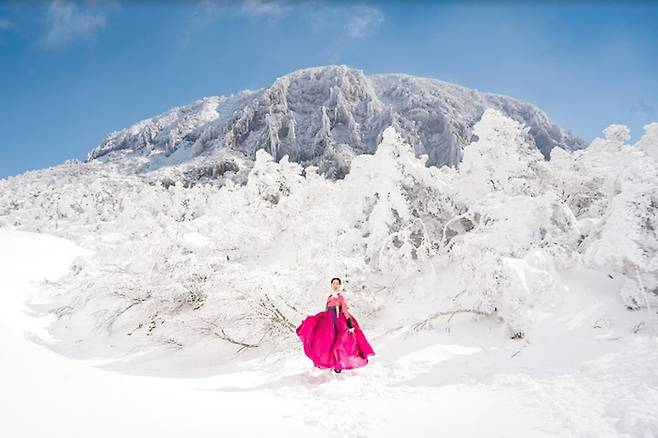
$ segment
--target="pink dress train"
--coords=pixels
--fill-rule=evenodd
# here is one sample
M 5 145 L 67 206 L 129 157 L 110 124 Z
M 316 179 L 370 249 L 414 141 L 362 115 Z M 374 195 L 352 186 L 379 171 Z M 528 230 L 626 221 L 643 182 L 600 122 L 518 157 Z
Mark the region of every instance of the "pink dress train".
M 311 359 L 316 367 L 324 369 L 351 369 L 361 367 L 368 363 L 368 356 L 375 355 L 374 351 L 360 328 L 356 319 L 352 314 L 351 318 L 354 326 L 354 332 L 348 332 L 347 320 L 341 311 L 338 316 L 334 327 L 334 321 L 333 310 L 326 310 L 308 317 L 297 327 L 296 332 L 303 344 L 305 354 Z

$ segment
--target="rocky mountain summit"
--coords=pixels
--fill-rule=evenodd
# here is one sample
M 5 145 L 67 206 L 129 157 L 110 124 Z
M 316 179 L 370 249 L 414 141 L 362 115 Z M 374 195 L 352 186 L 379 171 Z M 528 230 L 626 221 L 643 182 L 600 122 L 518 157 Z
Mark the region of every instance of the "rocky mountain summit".
M 319 172 L 331 178 L 342 178 L 348 172 L 352 157 L 364 153 L 373 154 L 386 126 L 393 126 L 413 147 L 417 156 L 428 154 L 427 165 L 456 165 L 461 161 L 463 147 L 473 141 L 472 129 L 486 108 L 494 108 L 529 127 L 529 134 L 537 148 L 548 158 L 551 150 L 556 147 L 570 150 L 585 147 L 583 140 L 553 123 L 543 111 L 533 105 L 508 96 L 486 93 L 442 81 L 401 74 L 366 75 L 363 71 L 343 66 L 325 66 L 302 69 L 278 78 L 270 87 L 255 91 L 247 90 L 235 95 L 203 98 L 188 105 L 174 108 L 163 114 L 139 122 L 129 128 L 111 133 L 87 155 L 87 161 L 100 158 L 111 161 L 123 160 L 127 171 L 140 172 L 181 164 L 188 179 L 213 178 L 228 172 L 239 174 L 242 167 L 252 164 L 257 150 L 264 149 L 277 161 L 287 154 L 290 161 L 318 167 Z

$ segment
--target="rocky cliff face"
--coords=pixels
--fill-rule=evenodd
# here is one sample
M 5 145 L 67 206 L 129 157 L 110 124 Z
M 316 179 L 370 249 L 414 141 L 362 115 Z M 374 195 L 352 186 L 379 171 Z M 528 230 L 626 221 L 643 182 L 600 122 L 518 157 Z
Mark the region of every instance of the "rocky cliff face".
M 138 171 L 178 163 L 194 161 L 199 175 L 205 175 L 217 166 L 232 168 L 236 161 L 251 162 L 257 150 L 266 149 L 277 161 L 285 155 L 304 166 L 316 165 L 320 172 L 331 178 L 341 178 L 348 172 L 352 157 L 364 153 L 373 153 L 385 127 L 394 126 L 413 147 L 417 155 L 428 154 L 428 165 L 455 165 L 460 162 L 463 147 L 472 141 L 472 128 L 486 108 L 494 108 L 530 127 L 529 133 L 538 149 L 548 158 L 552 148 L 576 149 L 586 146 L 581 139 L 551 122 L 545 113 L 533 105 L 507 96 L 485 93 L 437 80 L 400 74 L 366 75 L 362 71 L 342 66 L 329 66 L 303 69 L 278 78 L 269 88 L 256 91 L 245 91 L 233 96 L 209 97 L 140 122 L 124 130 L 111 133 L 88 154 L 87 161 L 102 157 L 110 161 L 126 157 L 139 158 L 139 166 L 128 169 Z

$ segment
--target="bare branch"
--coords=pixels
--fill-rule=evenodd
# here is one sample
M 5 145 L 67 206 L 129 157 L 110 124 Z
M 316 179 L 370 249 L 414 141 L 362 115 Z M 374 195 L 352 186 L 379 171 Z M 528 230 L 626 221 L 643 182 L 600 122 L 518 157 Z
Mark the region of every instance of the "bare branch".
M 433 320 L 438 318 L 442 316 L 450 316 L 449 321 L 455 314 L 462 313 L 469 313 L 476 314 L 488 317 L 489 313 L 474 309 L 455 309 L 457 310 L 437 312 L 433 314 L 429 317 L 424 320 L 417 323 L 411 326 L 410 330 L 418 331 L 427 327 Z
M 224 329 L 220 329 L 220 333 L 216 332 L 218 331 L 213 331 L 213 334 L 221 339 L 222 339 L 228 342 L 238 345 L 240 345 L 242 348 L 237 351 L 241 351 L 244 348 L 255 348 L 259 346 L 254 344 L 249 344 L 242 342 L 236 340 L 230 337 L 225 333 Z

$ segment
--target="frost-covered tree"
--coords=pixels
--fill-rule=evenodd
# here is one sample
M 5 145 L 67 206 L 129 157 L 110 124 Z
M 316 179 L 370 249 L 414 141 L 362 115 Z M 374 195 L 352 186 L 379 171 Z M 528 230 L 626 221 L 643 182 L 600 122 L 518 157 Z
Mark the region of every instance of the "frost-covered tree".
M 526 127 L 494 110 L 487 110 L 474 128 L 475 141 L 464 149 L 463 161 L 448 191 L 457 204 L 463 206 L 463 212 L 446 224 L 445 255 L 453 265 L 460 289 L 453 300 L 454 305 L 489 314 L 496 313 L 504 319 L 514 334 L 519 335 L 530 326 L 529 309 L 552 294 L 553 288 L 546 264 L 535 265 L 526 258 L 534 251 L 556 255 L 566 253 L 576 245 L 577 235 L 571 213 L 554 192 L 545 190 L 542 180 L 547 173 L 545 162 L 532 143 Z
M 546 163 L 529 134 L 529 128 L 505 116 L 499 110 L 487 109 L 483 114 L 481 120 L 473 127 L 473 133 L 476 140 L 465 148 L 464 155 L 459 166 L 460 184 L 458 188 L 460 199 L 469 204 L 478 202 L 493 192 L 500 192 L 510 195 L 536 195 L 542 191 L 540 179 L 545 172 Z
M 351 162 L 343 180 L 327 179 L 315 165 L 304 168 L 284 155 L 278 162 L 264 148 L 257 151 L 253 162 L 240 161 L 237 155 L 216 155 L 206 170 L 223 174 L 221 180 L 186 174 L 185 168 L 163 167 L 126 175 L 120 161 L 74 161 L 0 181 L 0 226 L 51 233 L 73 240 L 94 253 L 76 261 L 68 276 L 58 283 L 52 306 L 56 320 L 51 327 L 63 348 L 74 348 L 80 354 L 108 354 L 107 345 L 118 355 L 155 347 L 193 350 L 210 345 L 221 354 L 267 346 L 297 346 L 293 328 L 302 318 L 322 306 L 329 277 L 341 276 L 351 293 L 351 307 L 369 319 L 391 300 L 412 302 L 415 281 L 437 294 L 431 305 L 399 323 L 408 325 L 457 311 L 502 319 L 513 337 L 531 331 L 536 312 L 559 299 L 558 271 L 583 263 L 593 269 L 625 279 L 621 293 L 629 308 L 656 307 L 658 241 L 656 234 L 658 124 L 649 124 L 637 145 L 627 145 L 628 129 L 614 124 L 587 149 L 569 152 L 554 148 L 550 161 L 545 161 L 523 125 L 494 110 L 487 110 L 473 129 L 474 141 L 463 149 L 463 160 L 457 168 L 426 166 L 428 155 L 417 156 L 393 127 L 385 130 L 375 153 L 351 157 L 353 150 L 333 141 L 324 153 L 341 155 L 340 163 Z M 341 123 L 352 130 L 348 96 L 335 94 L 338 110 L 315 115 L 325 123 Z M 272 144 L 296 137 L 293 121 L 270 119 Z M 419 277 L 436 268 L 450 273 L 450 284 L 423 283 Z M 89 333 L 85 339 L 73 338 L 74 333 Z
M 656 306 L 658 295 L 658 218 L 658 164 L 652 155 L 658 147 L 658 137 L 655 123 L 645 127 L 645 134 L 636 145 L 624 144 L 630 137 L 630 132 L 624 125 L 612 125 L 604 130 L 605 138 L 596 138 L 589 148 L 571 153 L 554 151 L 551 162 L 556 172 L 557 185 L 562 188 L 562 195 L 567 203 L 572 204 L 582 236 L 578 251 L 589 265 L 625 277 L 622 295 L 627 306 L 633 308 Z
M 360 155 L 352 161 L 350 172 L 343 181 L 338 183 L 342 199 L 341 203 L 346 206 L 344 213 L 353 230 L 349 236 L 358 245 L 366 263 L 372 268 L 395 274 L 405 275 L 414 270 L 418 262 L 438 253 L 441 238 L 442 224 L 454 214 L 454 207 L 441 189 L 446 185 L 436 167 L 425 167 L 427 156 L 416 158 L 412 149 L 392 127 L 384 131 L 383 138 L 374 155 Z

